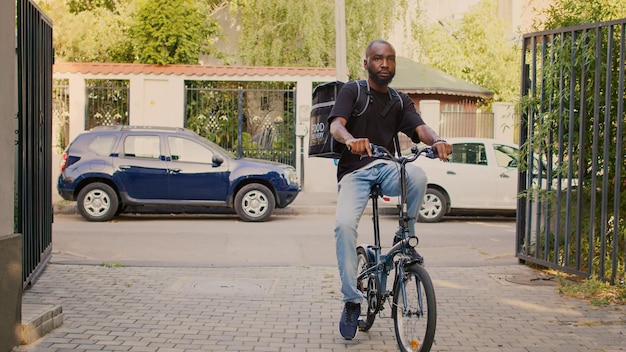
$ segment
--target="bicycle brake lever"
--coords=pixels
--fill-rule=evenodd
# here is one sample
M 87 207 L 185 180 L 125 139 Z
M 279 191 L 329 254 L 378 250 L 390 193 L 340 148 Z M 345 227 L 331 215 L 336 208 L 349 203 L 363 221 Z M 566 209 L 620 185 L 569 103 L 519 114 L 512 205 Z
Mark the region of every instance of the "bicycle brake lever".
M 432 159 L 436 159 L 438 156 L 437 150 L 435 148 L 429 147 L 427 147 L 423 149 L 422 152 L 426 157 Z
M 370 147 L 372 154 L 373 157 L 385 157 L 389 155 L 387 151 L 384 147 L 376 145 L 377 144 L 370 143 Z

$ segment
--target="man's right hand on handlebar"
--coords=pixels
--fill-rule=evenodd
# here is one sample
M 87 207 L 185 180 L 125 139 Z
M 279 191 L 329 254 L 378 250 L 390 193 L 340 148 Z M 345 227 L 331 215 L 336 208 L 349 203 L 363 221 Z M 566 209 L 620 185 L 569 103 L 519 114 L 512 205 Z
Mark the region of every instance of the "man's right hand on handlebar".
M 452 154 L 452 146 L 446 141 L 442 139 L 438 139 L 430 146 L 437 151 L 437 155 L 440 160 L 446 162 L 448 158 L 449 155 Z
M 355 138 L 348 140 L 345 144 L 348 149 L 351 153 L 363 156 L 366 155 L 371 157 L 372 155 L 371 145 L 368 138 Z

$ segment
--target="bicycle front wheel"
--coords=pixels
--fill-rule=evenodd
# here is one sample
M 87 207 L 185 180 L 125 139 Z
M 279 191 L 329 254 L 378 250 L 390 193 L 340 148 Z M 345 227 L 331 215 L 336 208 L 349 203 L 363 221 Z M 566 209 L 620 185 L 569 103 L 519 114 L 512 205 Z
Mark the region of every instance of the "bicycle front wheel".
M 436 302 L 434 288 L 431 279 L 424 267 L 418 264 L 414 264 L 405 268 L 403 277 L 397 279 L 394 285 L 392 314 L 396 335 L 396 339 L 402 352 L 429 352 L 434 340 L 436 325 Z

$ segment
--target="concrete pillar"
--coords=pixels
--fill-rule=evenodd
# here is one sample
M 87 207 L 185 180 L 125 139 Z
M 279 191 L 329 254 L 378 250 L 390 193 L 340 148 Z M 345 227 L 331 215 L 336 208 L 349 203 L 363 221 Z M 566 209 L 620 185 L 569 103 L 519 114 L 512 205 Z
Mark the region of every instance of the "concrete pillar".
M 16 138 L 15 131 L 17 127 L 17 67 L 15 25 L 16 27 L 16 1 L 0 1 L 0 88 L 2 92 L 0 96 L 0 121 L 3 127 L 0 131 L 0 156 L 4 162 L 0 172 L 0 226 L 0 352 L 11 351 L 18 343 L 18 333 L 21 322 L 22 278 L 22 236 L 14 233 L 15 190 L 16 162 Z
M 419 104 L 420 111 L 422 118 L 426 124 L 430 127 L 439 135 L 440 115 L 440 100 L 421 100 Z
M 494 138 L 501 141 L 515 143 L 515 130 L 514 107 L 514 103 L 502 102 L 493 103 L 492 109 L 494 116 L 494 130 L 493 132 Z
M 69 139 L 68 143 L 74 140 L 77 135 L 85 131 L 86 119 L 86 109 L 87 105 L 86 100 L 86 87 L 85 78 L 82 76 L 77 74 L 69 77 L 69 112 L 70 116 L 69 123 Z
M 131 76 L 129 79 L 129 89 L 128 106 L 129 111 L 128 124 L 131 125 L 140 125 L 144 124 L 144 108 L 142 104 L 143 102 L 143 78 L 139 76 Z

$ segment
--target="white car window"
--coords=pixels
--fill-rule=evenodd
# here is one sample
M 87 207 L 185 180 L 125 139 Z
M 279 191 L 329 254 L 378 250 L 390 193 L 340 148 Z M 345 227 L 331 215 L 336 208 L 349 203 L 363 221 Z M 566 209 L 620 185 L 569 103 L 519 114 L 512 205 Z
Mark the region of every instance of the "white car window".
M 458 163 L 477 165 L 487 165 L 487 160 L 485 146 L 483 143 L 458 143 L 453 145 L 453 152 L 447 161 L 454 163 Z
M 515 148 L 509 146 L 503 145 L 494 144 L 494 150 L 496 157 L 497 164 L 501 167 L 506 167 L 513 168 L 517 167 L 518 150 Z

